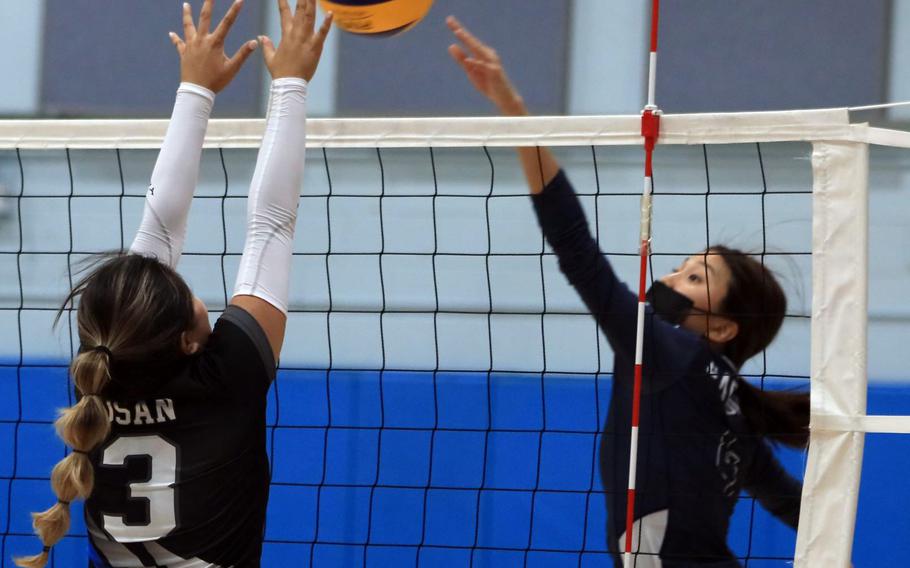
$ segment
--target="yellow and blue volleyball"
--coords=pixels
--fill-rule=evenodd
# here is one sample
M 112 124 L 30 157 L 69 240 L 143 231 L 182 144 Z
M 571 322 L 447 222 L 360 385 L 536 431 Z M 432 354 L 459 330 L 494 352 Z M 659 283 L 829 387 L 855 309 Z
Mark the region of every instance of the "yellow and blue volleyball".
M 434 0 L 319 0 L 324 11 L 333 11 L 335 25 L 348 32 L 372 36 L 386 36 L 400 33 L 410 28 L 420 21 L 428 13 Z

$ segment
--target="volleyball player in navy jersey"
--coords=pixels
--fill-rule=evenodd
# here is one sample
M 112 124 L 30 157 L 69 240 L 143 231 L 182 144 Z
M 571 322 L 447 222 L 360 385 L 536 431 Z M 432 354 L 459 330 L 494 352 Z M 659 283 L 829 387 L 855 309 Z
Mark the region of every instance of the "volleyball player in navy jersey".
M 670 274 L 663 277 L 649 290 L 645 333 L 637 498 L 635 504 L 633 534 L 636 567 L 740 566 L 726 542 L 730 518 L 741 489 L 750 492 L 763 506 L 794 529 L 798 523 L 801 484 L 786 473 L 773 454 L 768 441 L 804 448 L 808 439 L 808 394 L 763 392 L 739 377 L 738 368 L 769 345 L 781 327 L 786 307 L 786 296 L 770 271 L 744 253 L 722 246 L 714 246 L 689 258 Z M 595 318 L 614 351 L 613 392 L 600 449 L 601 476 L 606 492 L 608 515 L 608 547 L 620 567 L 626 532 L 626 502 L 638 298 L 616 276 L 592 235 L 576 194 L 551 152 L 543 148 L 518 149 L 539 223 L 558 260 L 560 267 Z M 459 42 L 448 49 L 476 89 L 492 101 L 504 116 L 526 116 L 525 103 L 510 82 L 495 51 L 476 38 L 453 17 L 447 23 Z
M 285 331 L 292 244 L 304 164 L 307 84 L 315 72 L 331 22 L 331 14 L 315 29 L 315 0 L 299 0 L 293 14 L 286 0 L 279 0 L 282 38 L 278 48 L 265 35 L 258 38 L 272 81 L 266 128 L 250 188 L 247 235 L 231 303 L 211 330 L 206 309 L 175 270 L 180 257 L 208 119 L 216 93 L 228 85 L 257 44 L 248 41 L 232 59 L 224 56 L 223 43 L 242 6 L 237 0 L 218 26 L 210 32 L 213 0 L 205 0 L 196 26 L 188 4 L 183 5 L 184 38 L 170 34 L 181 60 L 181 82 L 169 127 L 151 178 L 141 226 L 129 252 L 103 261 L 72 290 L 64 305 L 78 299 L 79 351 L 69 367 L 80 399 L 57 419 L 58 433 L 73 451 L 53 468 L 51 483 L 59 502 L 33 519 L 45 549 L 37 556 L 15 559 L 19 566 L 44 566 L 50 549 L 69 529 L 71 501 L 84 498 L 91 567 L 202 566 L 259 567 L 270 478 L 265 441 L 266 394 L 273 379 Z

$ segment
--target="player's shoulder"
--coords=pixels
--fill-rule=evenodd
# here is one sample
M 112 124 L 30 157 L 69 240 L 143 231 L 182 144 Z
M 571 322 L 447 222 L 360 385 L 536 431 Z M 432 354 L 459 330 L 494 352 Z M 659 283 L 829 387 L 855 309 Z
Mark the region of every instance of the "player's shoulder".
M 229 379 L 238 376 L 245 380 L 255 376 L 261 376 L 267 385 L 275 378 L 276 368 L 275 358 L 266 334 L 254 317 L 241 307 L 232 305 L 227 307 L 221 316 L 217 320 L 212 333 L 195 366 L 196 374 L 207 375 L 216 375 Z
M 646 356 L 651 364 L 666 373 L 673 373 L 681 377 L 688 375 L 700 375 L 705 373 L 711 362 L 716 360 L 716 355 L 705 340 L 697 334 L 682 326 L 670 323 L 655 314 L 649 303 L 646 307 L 646 321 L 651 324 L 648 329 L 650 333 L 645 339 Z

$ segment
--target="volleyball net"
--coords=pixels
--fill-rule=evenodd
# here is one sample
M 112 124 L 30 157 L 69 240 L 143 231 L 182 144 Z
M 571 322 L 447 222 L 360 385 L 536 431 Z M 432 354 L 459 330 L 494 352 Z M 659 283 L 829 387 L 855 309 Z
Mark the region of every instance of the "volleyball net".
M 269 395 L 268 429 L 272 484 L 263 560 L 266 566 L 608 566 L 605 495 L 598 474 L 598 446 L 610 399 L 612 354 L 589 314 L 562 275 L 536 224 L 514 147 L 551 146 L 577 189 L 598 242 L 624 281 L 637 277 L 641 150 L 640 117 L 611 117 L 311 120 L 294 256 L 288 330 L 278 377 Z M 790 304 L 780 336 L 768 350 L 744 366 L 743 376 L 763 388 L 812 387 L 812 436 L 808 455 L 780 450 L 787 469 L 805 480 L 798 537 L 742 494 L 728 536 L 731 549 L 747 565 L 849 566 L 865 432 L 908 433 L 910 418 L 866 416 L 867 183 L 869 142 L 906 148 L 906 135 L 850 124 L 845 110 L 664 116 L 654 164 L 654 216 L 649 276 L 652 280 L 711 244 L 727 244 L 750 252 L 781 276 Z M 0 522 L 3 562 L 34 547 L 28 512 L 43 509 L 51 498 L 48 473 L 65 451 L 50 427 L 57 409 L 73 402 L 66 367 L 77 346 L 74 312 L 67 311 L 56 334 L 50 327 L 83 258 L 130 244 L 167 121 L 0 121 L 0 281 Z M 246 198 L 263 124 L 260 120 L 214 120 L 210 126 L 180 271 L 217 318 L 228 301 L 243 245 Z M 79 520 L 51 556 L 56 567 L 84 560 L 85 528 Z

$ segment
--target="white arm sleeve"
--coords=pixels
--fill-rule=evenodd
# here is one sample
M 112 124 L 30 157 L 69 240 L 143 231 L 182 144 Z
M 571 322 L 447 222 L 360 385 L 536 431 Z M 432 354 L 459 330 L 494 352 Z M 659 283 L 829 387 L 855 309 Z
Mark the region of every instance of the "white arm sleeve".
M 155 258 L 171 267 L 176 267 L 181 255 L 185 238 L 188 213 L 198 179 L 203 143 L 209 118 L 214 102 L 215 94 L 205 87 L 185 82 L 179 86 L 171 119 L 153 171 L 146 199 L 143 218 L 129 252 Z
M 272 82 L 265 130 L 250 188 L 247 213 L 248 230 L 234 291 L 234 295 L 250 295 L 263 299 L 286 314 L 293 241 L 305 158 L 307 82 L 298 78 L 280 78 Z

